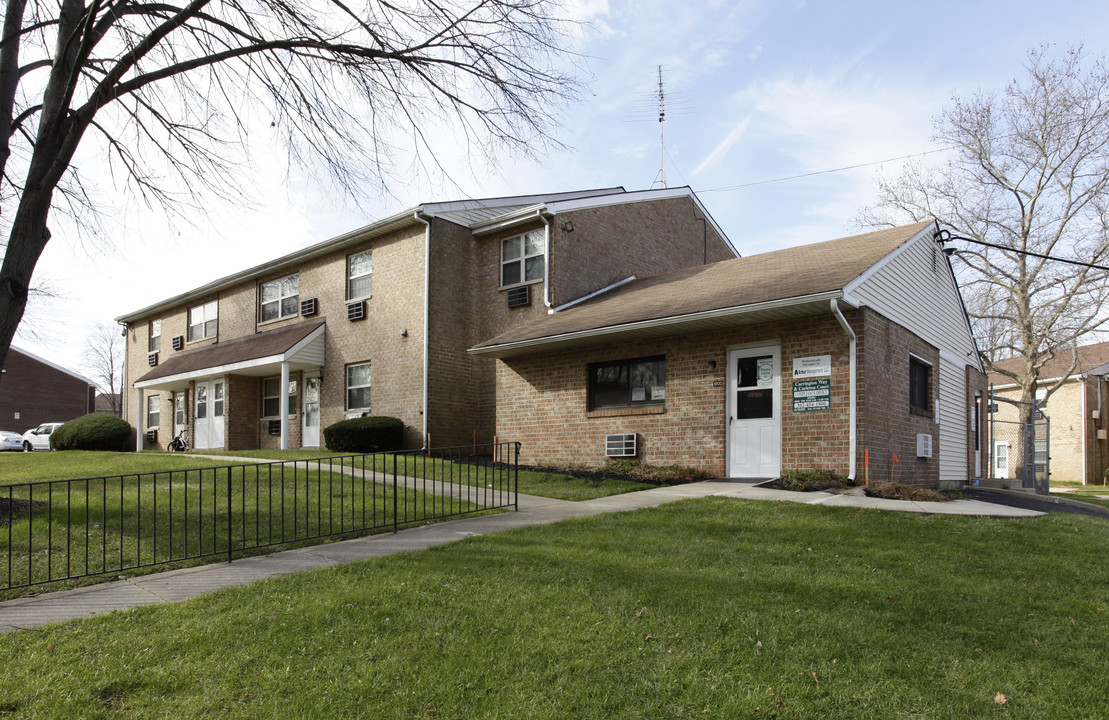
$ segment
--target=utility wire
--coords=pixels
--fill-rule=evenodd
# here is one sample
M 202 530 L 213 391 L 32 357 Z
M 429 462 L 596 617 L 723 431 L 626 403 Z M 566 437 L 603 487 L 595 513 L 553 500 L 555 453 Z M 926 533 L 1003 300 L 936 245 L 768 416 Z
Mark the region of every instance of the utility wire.
M 970 238 L 952 233 L 945 229 L 939 231 L 936 237 L 938 242 L 943 243 L 956 240 L 989 247 L 1017 254 L 1035 257 L 1109 272 L 1109 267 L 1076 260 L 1066 259 L 1000 245 Z

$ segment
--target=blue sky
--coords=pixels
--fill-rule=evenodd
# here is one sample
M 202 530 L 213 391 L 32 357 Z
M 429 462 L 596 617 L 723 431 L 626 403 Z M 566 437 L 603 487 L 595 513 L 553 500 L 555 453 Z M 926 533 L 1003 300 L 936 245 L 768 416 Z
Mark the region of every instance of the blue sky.
M 1109 12 L 1103 2 L 896 2 L 770 1 L 577 0 L 568 11 L 583 23 L 579 48 L 589 88 L 581 102 L 565 109 L 557 138 L 569 147 L 534 161 L 505 155 L 496 169 L 446 148 L 441 157 L 454 184 L 416 172 L 390 185 L 390 195 L 374 191 L 342 200 L 296 176 L 288 178 L 277 153 L 259 152 L 248 172 L 255 202 L 247 207 L 210 203 L 207 212 L 177 226 L 133 203 L 120 202 L 112 247 L 85 248 L 57 232 L 36 274 L 62 295 L 37 304 L 15 344 L 80 373 L 83 341 L 97 322 L 111 324 L 116 316 L 423 202 L 621 185 L 630 190 L 650 188 L 660 173 L 659 124 L 654 114 L 658 66 L 662 66 L 668 105 L 664 166 L 668 186 L 690 185 L 743 255 L 852 234 L 856 213 L 873 200 L 876 172 L 897 173 L 904 161 L 878 162 L 931 151 L 931 120 L 954 95 L 1000 87 L 1021 73 L 1028 48 L 1041 43 L 1082 44 L 1095 55 L 1109 53 Z

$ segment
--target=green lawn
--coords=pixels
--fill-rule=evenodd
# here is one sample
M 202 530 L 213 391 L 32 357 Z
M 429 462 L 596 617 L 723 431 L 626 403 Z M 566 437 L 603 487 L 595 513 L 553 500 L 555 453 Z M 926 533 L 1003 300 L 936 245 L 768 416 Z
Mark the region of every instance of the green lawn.
M 345 476 L 339 466 L 318 468 L 301 463 L 282 466 L 249 464 L 213 469 L 228 462 L 166 455 L 69 452 L 18 455 L 3 461 L 5 483 L 0 484 L 0 589 L 45 583 L 50 590 L 102 581 L 119 572 L 152 572 L 151 566 L 178 567 L 226 558 L 229 546 L 240 556 L 269 546 L 307 544 L 337 534 L 393 529 L 393 525 L 425 522 L 447 515 L 481 510 L 479 504 L 498 500 L 485 492 L 472 492 L 462 499 L 432 493 L 425 483 L 396 492 L 380 473 L 357 478 Z M 4 589 L 0 599 L 23 591 Z M 28 518 L 28 501 L 35 512 Z
M 465 539 L 439 548 L 276 579 L 175 605 L 153 607 L 1 637 L 0 711 L 13 717 L 430 718 L 1102 718 L 1109 704 L 1109 686 L 1099 675 L 1109 630 L 1109 567 L 1103 561 L 1108 524 L 1090 517 L 1056 514 L 1025 521 L 946 517 L 711 498 Z

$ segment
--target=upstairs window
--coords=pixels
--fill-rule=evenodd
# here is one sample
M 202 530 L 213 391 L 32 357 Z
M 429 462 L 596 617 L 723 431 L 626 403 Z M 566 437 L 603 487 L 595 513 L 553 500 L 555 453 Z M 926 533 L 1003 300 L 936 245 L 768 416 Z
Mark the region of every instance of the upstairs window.
M 525 234 L 502 240 L 502 261 L 501 286 L 509 286 L 543 279 L 545 265 L 544 246 L 544 235 L 542 231 L 536 230 Z
M 188 341 L 194 341 L 216 336 L 218 321 L 218 301 L 212 301 L 203 305 L 192 308 L 189 312 Z
M 372 288 L 372 249 L 349 256 L 348 263 L 347 300 L 351 300 L 370 297 Z
M 160 351 L 161 325 L 161 320 L 155 320 L 150 323 L 148 350 L 150 352 L 156 352 Z
M 911 408 L 927 413 L 931 412 L 931 365 L 913 356 L 910 356 L 909 370 L 910 378 L 910 395 L 909 399 Z
M 297 316 L 299 312 L 299 275 L 292 275 L 285 278 L 261 284 L 261 310 L 260 314 L 262 322 Z
M 663 405 L 665 398 L 665 357 L 655 357 L 591 364 L 589 368 L 589 410 Z

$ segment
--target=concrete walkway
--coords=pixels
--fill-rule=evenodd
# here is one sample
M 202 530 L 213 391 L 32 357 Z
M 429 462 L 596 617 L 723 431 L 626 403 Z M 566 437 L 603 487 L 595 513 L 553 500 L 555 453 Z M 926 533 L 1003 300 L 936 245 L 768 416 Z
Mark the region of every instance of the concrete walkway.
M 383 534 L 201 566 L 0 602 L 0 633 L 28 628 L 152 604 L 180 601 L 225 588 L 292 573 L 437 546 L 468 537 L 520 527 L 553 523 L 568 518 L 652 507 L 681 499 L 714 496 L 936 514 L 1018 518 L 1037 517 L 1044 513 L 974 500 L 957 500 L 949 502 L 917 502 L 879 499 L 853 494 L 803 493 L 766 489 L 741 481 L 717 480 L 622 494 L 577 503 L 520 494 L 519 511 L 469 518 L 410 528 L 394 534 Z

